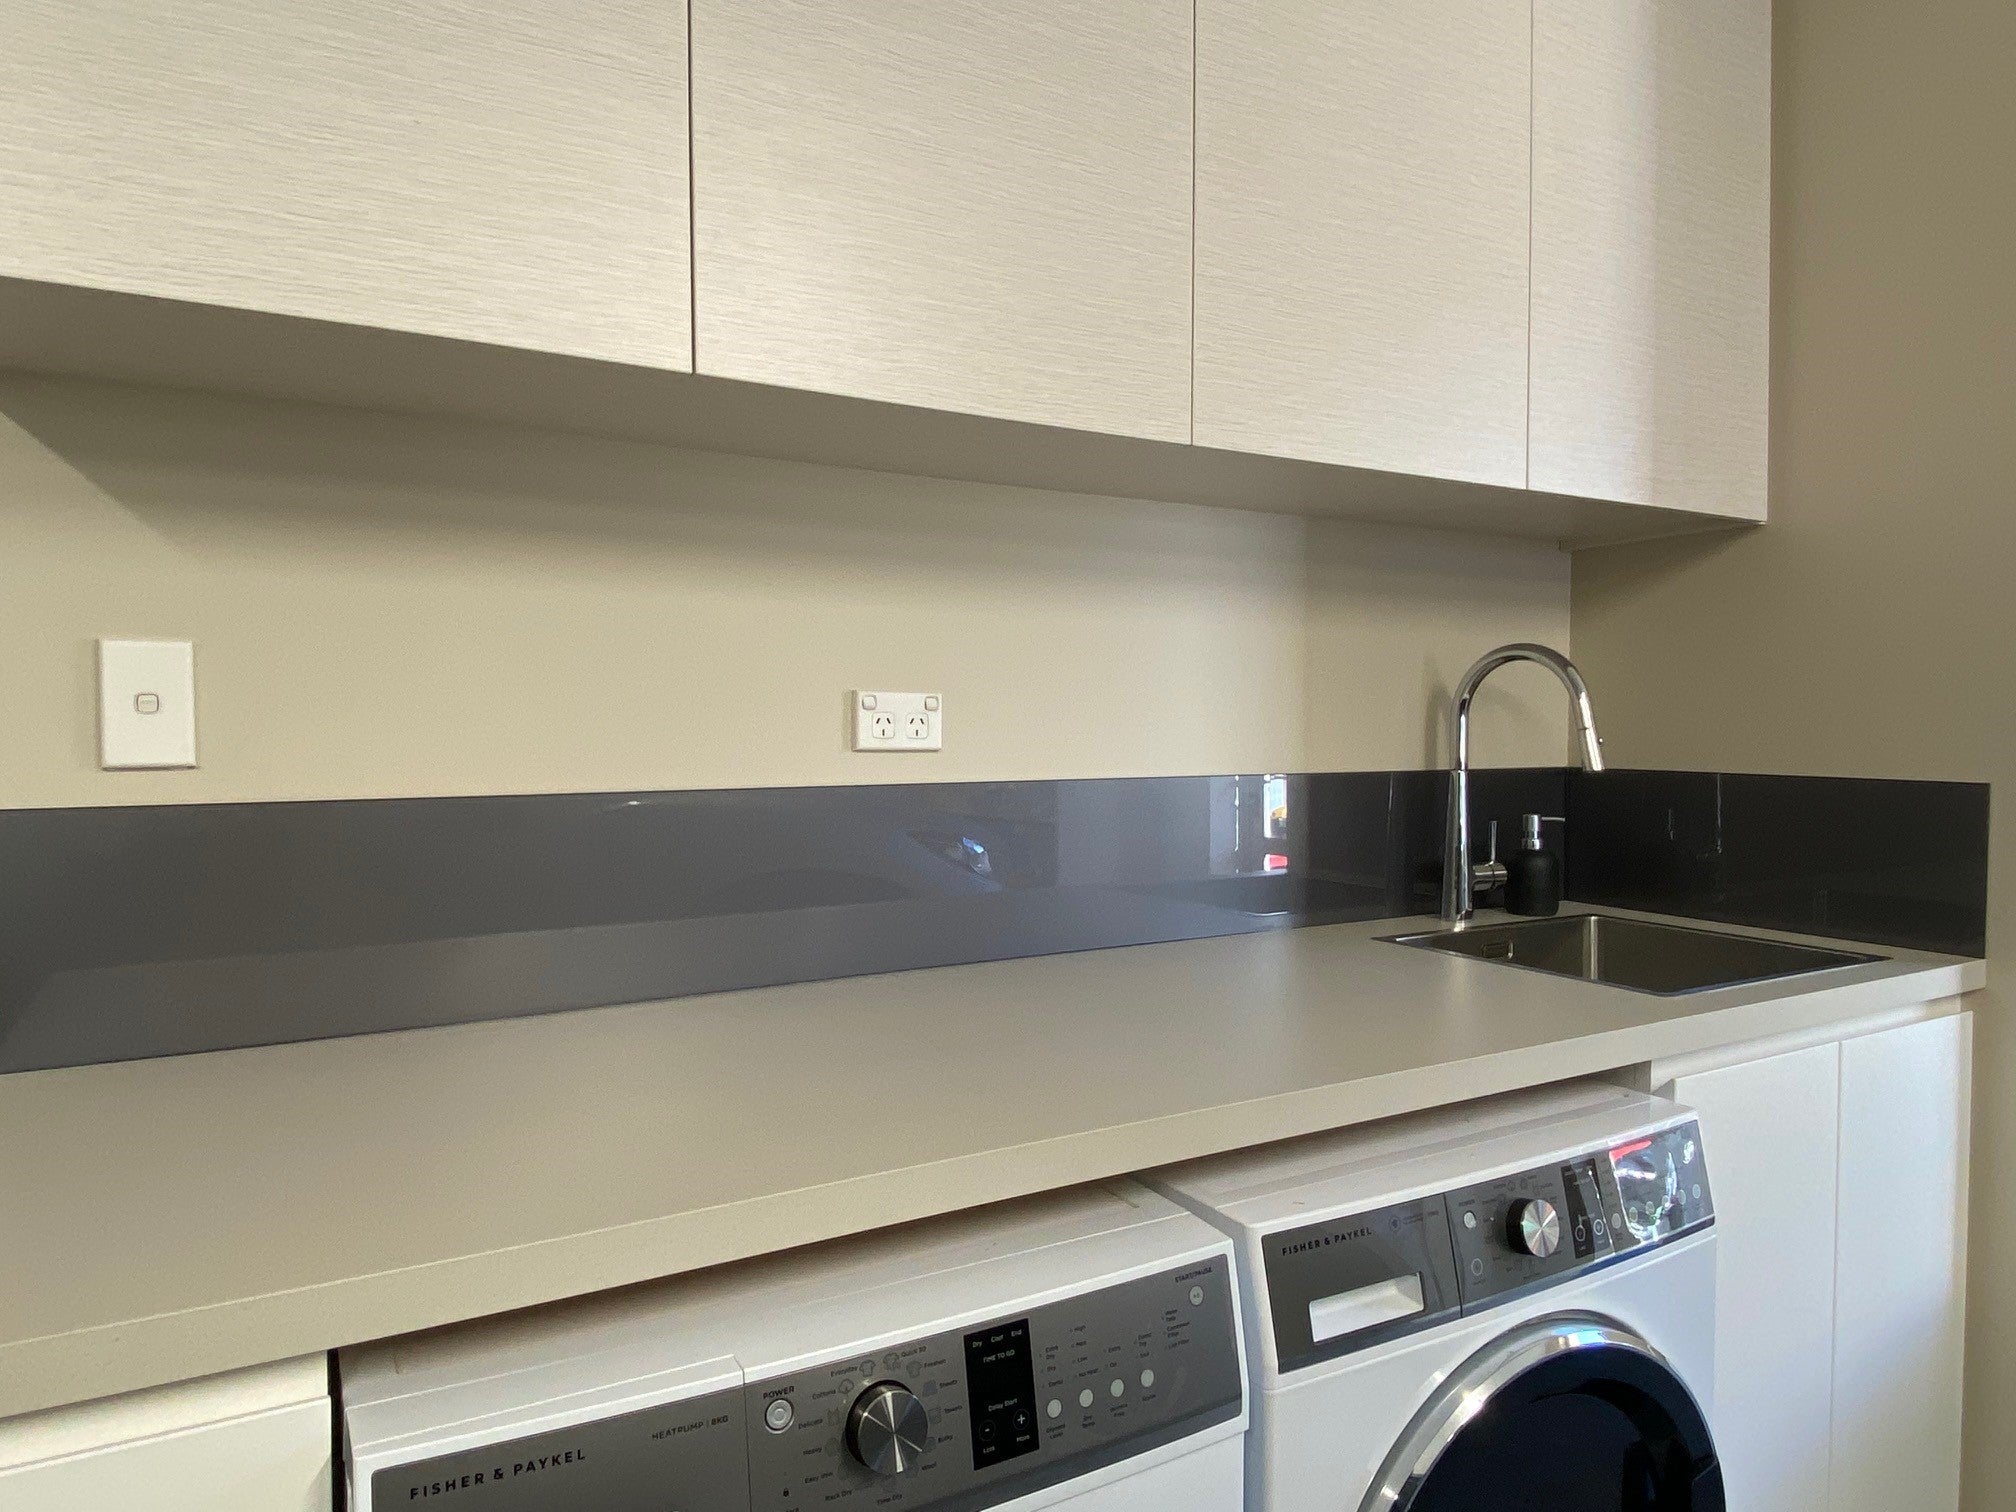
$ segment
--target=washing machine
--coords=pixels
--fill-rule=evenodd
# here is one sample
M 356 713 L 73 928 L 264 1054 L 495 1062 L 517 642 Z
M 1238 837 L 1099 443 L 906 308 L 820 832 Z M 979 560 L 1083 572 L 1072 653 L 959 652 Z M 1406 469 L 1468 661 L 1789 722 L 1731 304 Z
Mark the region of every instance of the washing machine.
M 1722 1479 L 1709 1422 L 1715 1304 L 1714 1209 L 1700 1129 L 1691 1111 L 1663 1099 L 1587 1084 L 1491 1100 L 1168 1169 L 1145 1179 L 1218 1225 L 1237 1245 L 1254 1399 L 1247 1490 L 1252 1512 L 1723 1512 Z
M 859 1512 L 890 1508 L 1039 1509 L 1071 1498 L 1082 1512 L 1242 1512 L 1247 1400 L 1235 1267 L 1228 1237 L 1176 1204 L 1130 1181 L 1027 1200 L 558 1306 L 340 1352 L 345 1504 L 353 1512 L 454 1508 L 458 1512 Z

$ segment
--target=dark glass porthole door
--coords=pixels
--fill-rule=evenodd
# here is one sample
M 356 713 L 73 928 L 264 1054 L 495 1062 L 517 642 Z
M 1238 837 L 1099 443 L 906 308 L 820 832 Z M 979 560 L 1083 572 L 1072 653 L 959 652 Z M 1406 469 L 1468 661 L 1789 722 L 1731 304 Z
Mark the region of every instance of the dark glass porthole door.
M 1707 1424 L 1690 1391 L 1654 1348 L 1613 1322 L 1588 1315 L 1569 1315 L 1530 1324 L 1503 1337 L 1461 1366 L 1415 1419 L 1364 1504 L 1370 1512 L 1725 1512 L 1722 1478 Z

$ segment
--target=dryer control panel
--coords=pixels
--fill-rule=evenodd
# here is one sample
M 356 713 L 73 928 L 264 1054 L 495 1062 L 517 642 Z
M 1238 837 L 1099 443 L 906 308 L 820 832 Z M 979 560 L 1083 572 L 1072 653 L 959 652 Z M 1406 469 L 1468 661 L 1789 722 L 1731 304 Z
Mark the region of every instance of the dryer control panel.
M 1691 1120 L 1629 1140 L 1439 1194 L 1265 1236 L 1267 1289 L 1278 1362 L 1285 1370 L 1346 1354 L 1551 1284 L 1704 1227 L 1713 1221 L 1713 1206 L 1698 1124 Z
M 1243 1405 L 1231 1266 L 1227 1256 L 1217 1255 L 1170 1270 L 746 1385 L 751 1505 L 758 1512 L 929 1505 L 948 1501 L 979 1508 L 1051 1485 L 1239 1415 Z

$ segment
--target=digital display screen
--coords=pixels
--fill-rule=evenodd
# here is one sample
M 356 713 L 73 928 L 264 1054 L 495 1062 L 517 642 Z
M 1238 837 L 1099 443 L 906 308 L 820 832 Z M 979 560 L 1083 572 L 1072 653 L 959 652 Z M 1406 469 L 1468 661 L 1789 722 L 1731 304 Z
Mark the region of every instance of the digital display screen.
M 1595 1159 L 1585 1159 L 1562 1168 L 1561 1173 L 1567 1204 L 1565 1219 L 1568 1239 L 1576 1259 L 1587 1259 L 1610 1250 L 1611 1243 L 1605 1211 L 1605 1205 Z
M 1026 1318 L 989 1327 L 964 1336 L 967 1387 L 974 1467 L 979 1469 L 1032 1452 L 1039 1446 L 1029 1322 Z

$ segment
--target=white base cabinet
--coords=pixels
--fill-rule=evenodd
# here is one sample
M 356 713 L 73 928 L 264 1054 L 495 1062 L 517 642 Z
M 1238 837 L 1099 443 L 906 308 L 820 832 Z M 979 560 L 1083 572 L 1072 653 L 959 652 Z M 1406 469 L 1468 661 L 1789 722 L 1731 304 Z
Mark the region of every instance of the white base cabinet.
M 1736 1063 L 1654 1071 L 1659 1090 L 1699 1110 L 1715 1186 L 1718 1220 L 1717 1350 L 1712 1418 L 1723 1458 L 1730 1512 L 1941 1512 L 1958 1506 L 1972 1015 L 1958 1013 Z
M 333 1504 L 331 1407 L 325 1357 L 318 1355 L 0 1421 L 0 1512 L 107 1512 L 128 1508 L 157 1512 L 328 1512 Z
M 1839 1512 L 1953 1509 L 1959 1497 L 1971 1063 L 1971 1017 L 1963 1014 L 1842 1043 L 1839 1192 L 1836 1266 L 1832 1505 Z

